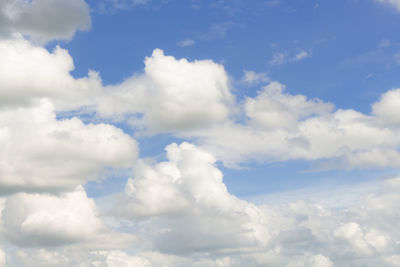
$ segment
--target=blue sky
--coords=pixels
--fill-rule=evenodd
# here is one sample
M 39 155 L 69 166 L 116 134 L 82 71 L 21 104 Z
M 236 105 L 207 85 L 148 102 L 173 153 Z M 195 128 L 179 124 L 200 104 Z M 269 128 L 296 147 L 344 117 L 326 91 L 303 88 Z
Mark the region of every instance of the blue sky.
M 339 266 L 397 266 L 400 261 L 400 235 L 396 226 L 400 215 L 400 28 L 400 0 L 343 0 L 333 1 L 247 0 L 0 0 L 0 161 L 0 267 L 53 266 L 61 267 L 180 266 L 224 267 L 247 266 L 328 267 Z

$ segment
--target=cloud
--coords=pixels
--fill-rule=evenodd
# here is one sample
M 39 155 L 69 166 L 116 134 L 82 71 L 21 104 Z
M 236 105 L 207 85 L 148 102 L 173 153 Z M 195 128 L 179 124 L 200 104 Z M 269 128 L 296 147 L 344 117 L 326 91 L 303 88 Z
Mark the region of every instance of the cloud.
M 278 52 L 274 54 L 272 58 L 269 62 L 272 65 L 282 65 L 288 63 L 295 62 L 306 59 L 307 58 L 311 56 L 311 53 L 304 50 L 299 50 L 296 54 L 292 56 L 291 54 L 285 51 L 283 52 Z
M 101 221 L 96 214 L 96 207 L 93 200 L 88 199 L 83 188 L 78 188 L 76 191 L 68 193 L 60 197 L 48 195 L 32 194 L 21 193 L 7 198 L 2 213 L 3 224 L 5 231 L 5 236 L 13 242 L 21 246 L 52 246 L 72 243 L 84 240 L 94 235 L 104 227 Z
M 143 226 L 145 238 L 153 238 L 154 245 L 158 250 L 169 253 L 182 254 L 211 251 L 215 253 L 228 253 L 232 251 L 244 251 L 267 245 L 269 238 L 269 233 L 266 226 L 262 225 L 265 219 L 261 211 L 255 206 L 239 199 L 228 193 L 226 186 L 222 182 L 222 174 L 215 166 L 215 158 L 210 154 L 186 142 L 180 145 L 172 144 L 166 148 L 168 161 L 159 163 L 154 166 L 143 165 L 135 168 L 135 179 L 129 179 L 126 185 L 126 195 L 119 197 L 113 209 L 116 215 L 135 221 L 144 220 Z M 166 229 L 162 231 L 155 231 L 151 229 Z
M 66 50 L 56 47 L 54 51 L 50 53 L 44 48 L 33 45 L 29 42 L 20 38 L 0 41 L 0 56 L 2 59 L 0 62 L 0 108 L 6 106 L 21 106 L 32 105 L 34 101 L 44 98 L 50 98 L 55 104 L 57 110 L 68 110 L 81 107 L 85 105 L 89 106 L 91 101 L 102 89 L 101 81 L 97 73 L 90 71 L 88 77 L 78 79 L 74 79 L 69 73 L 74 69 L 73 60 Z
M 253 85 L 261 83 L 265 83 L 269 81 L 269 79 L 267 73 L 261 72 L 263 73 L 257 73 L 253 71 L 244 70 L 244 76 L 242 80 L 245 83 L 251 85 Z
M 250 266 L 362 266 L 369 264 L 376 266 L 395 266 L 391 262 L 395 260 L 399 252 L 397 243 L 400 237 L 393 227 L 400 211 L 398 198 L 400 197 L 400 178 L 390 179 L 384 182 L 381 189 L 364 195 L 357 201 L 344 207 L 325 208 L 321 204 L 295 200 L 286 204 L 266 205 L 255 205 L 237 198 L 228 193 L 222 179 L 222 174 L 215 166 L 215 159 L 211 154 L 188 143 L 172 144 L 167 147 L 167 160 L 154 165 L 144 164 L 136 170 L 135 177 L 127 182 L 125 196 L 118 196 L 113 210 L 116 214 L 132 221 L 132 227 L 141 238 L 150 242 L 152 252 L 143 251 L 135 256 L 145 257 L 151 263 L 169 263 L 174 266 L 242 266 L 246 264 Z
M 2 249 L 0 249 L 0 266 L 7 266 L 6 263 L 6 255 Z
M 53 105 L 48 100 L 43 100 L 36 106 L 0 110 L 0 143 L 2 148 L 0 152 L 0 176 L 1 194 L 10 193 L 20 191 L 62 190 L 73 187 L 89 180 L 95 180 L 101 178 L 99 174 L 107 168 L 129 168 L 136 158 L 138 151 L 136 141 L 116 127 L 105 124 L 90 124 L 86 125 L 80 120 L 76 118 L 57 120 Z
M 195 138 L 206 150 L 210 151 L 219 159 L 229 166 L 234 166 L 239 163 L 251 160 L 262 161 L 283 161 L 293 159 L 319 160 L 326 163 L 325 168 L 368 168 L 373 167 L 400 166 L 400 156 L 398 149 L 400 142 L 398 133 L 399 129 L 393 108 L 396 107 L 396 97 L 384 98 L 373 105 L 376 114 L 368 115 L 352 110 L 335 110 L 333 105 L 317 99 L 308 100 L 305 96 L 285 94 L 282 85 L 273 81 L 254 97 L 246 99 L 243 109 L 248 119 L 245 123 L 229 120 L 209 128 L 180 134 L 181 136 Z M 396 96 L 397 90 L 390 90 L 386 94 Z
M 129 10 L 137 6 L 145 5 L 149 3 L 151 1 L 147 0 L 101 0 L 96 3 L 95 10 L 100 13 L 114 13 L 119 10 Z
M 269 63 L 272 65 L 281 65 L 287 62 L 287 54 L 283 52 L 277 52 L 279 53 L 275 53 Z
M 396 11 L 400 11 L 400 1 L 398 0 L 374 0 L 377 2 L 381 4 L 390 6 L 396 9 Z
M 400 115 L 398 111 L 400 104 L 400 89 L 393 89 L 383 94 L 378 102 L 374 103 L 372 106 L 373 113 L 379 118 L 379 122 L 386 126 L 400 126 Z
M 15 33 L 19 33 L 25 35 L 38 42 L 43 43 L 56 39 L 58 40 L 65 39 L 69 40 L 73 37 L 76 31 L 89 29 L 91 25 L 90 12 L 89 7 L 84 0 L 72 0 L 68 1 L 58 0 L 35 0 L 31 1 L 21 0 L 5 0 L 0 3 L 0 36 L 7 37 Z
M 11 249 L 6 257 L 20 266 L 121 266 L 205 266 L 337 266 L 396 266 L 400 251 L 398 245 L 399 233 L 393 226 L 397 222 L 400 209 L 400 178 L 387 179 L 379 190 L 364 195 L 356 202 L 341 208 L 327 208 L 318 203 L 295 200 L 286 204 L 266 205 L 254 205 L 229 194 L 222 180 L 222 174 L 215 166 L 215 159 L 207 152 L 187 143 L 172 144 L 167 147 L 167 161 L 152 165 L 143 164 L 137 171 L 134 178 L 128 181 L 125 195 L 116 202 L 114 208 L 118 215 L 130 220 L 131 224 L 125 224 L 124 229 L 138 236 L 141 241 L 136 243 L 133 250 L 103 249 L 78 244 L 66 246 L 40 248 L 20 248 L 14 255 Z M 2 213 L 7 236 L 16 242 L 23 240 L 24 244 L 44 245 L 48 237 L 59 244 L 70 244 L 71 240 L 76 243 L 97 235 L 101 226 L 93 201 L 87 198 L 83 190 L 79 187 L 76 191 L 58 196 L 31 194 L 18 194 L 7 199 Z M 166 192 L 156 190 L 164 187 Z
M 310 56 L 309 52 L 307 52 L 303 50 L 300 51 L 295 55 L 294 60 L 297 61 L 302 60 L 308 57 L 310 57 Z
M 217 39 L 225 39 L 227 36 L 228 30 L 236 23 L 230 22 L 225 22 L 223 23 L 216 23 L 211 25 L 207 32 L 203 33 L 198 35 L 198 38 L 205 41 L 211 41 Z
M 333 108 L 333 105 L 329 103 L 325 103 L 318 99 L 308 100 L 305 96 L 299 95 L 293 96 L 288 94 L 284 94 L 285 86 L 277 82 L 271 82 L 270 84 L 264 87 L 262 91 L 259 91 L 257 96 L 254 98 L 247 98 L 245 102 L 245 111 L 250 120 L 250 123 L 256 128 L 278 129 L 285 128 L 289 129 L 295 127 L 298 121 L 314 115 L 320 115 L 329 114 Z
M 182 47 L 186 47 L 191 46 L 195 44 L 195 41 L 191 39 L 187 39 L 183 40 L 177 43 L 178 46 Z
M 230 107 L 235 100 L 230 91 L 229 80 L 223 67 L 209 60 L 196 61 L 190 62 L 185 59 L 176 59 L 171 56 L 165 56 L 162 50 L 156 49 L 151 57 L 145 59 L 145 75 L 133 76 L 121 84 L 106 88 L 106 92 L 99 101 L 98 109 L 99 113 L 105 116 L 113 116 L 135 114 L 143 114 L 143 118 L 133 122 L 144 125 L 151 132 L 167 132 L 201 127 L 224 120 L 230 115 Z

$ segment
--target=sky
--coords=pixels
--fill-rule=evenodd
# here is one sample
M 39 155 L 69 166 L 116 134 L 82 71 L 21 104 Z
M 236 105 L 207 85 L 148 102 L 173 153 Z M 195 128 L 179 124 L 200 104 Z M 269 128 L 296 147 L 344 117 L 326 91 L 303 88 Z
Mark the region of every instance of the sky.
M 400 0 L 340 0 L 336 1 L 240 0 L 0 0 L 0 225 L 0 267 L 51 266 L 95 267 L 204 266 L 226 267 L 245 266 L 331 267 L 336 266 L 397 266 L 400 261 L 400 236 L 396 227 L 400 217 L 400 29 Z

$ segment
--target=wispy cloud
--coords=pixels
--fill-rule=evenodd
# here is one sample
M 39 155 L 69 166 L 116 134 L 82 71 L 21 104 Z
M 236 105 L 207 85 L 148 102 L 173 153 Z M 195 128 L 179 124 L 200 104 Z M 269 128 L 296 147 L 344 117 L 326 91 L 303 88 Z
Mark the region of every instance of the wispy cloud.
M 273 54 L 272 59 L 268 62 L 272 65 L 282 65 L 288 63 L 300 61 L 305 59 L 311 57 L 311 53 L 310 51 L 302 50 L 298 50 L 298 52 L 294 54 L 290 54 L 290 53 L 286 51 L 280 52 Z
M 270 80 L 267 74 L 268 73 L 262 72 L 258 73 L 250 70 L 244 70 L 244 75 L 242 79 L 243 82 L 247 84 L 252 85 L 269 82 Z
M 397 12 L 400 12 L 400 0 L 375 0 L 375 1 L 384 5 L 386 5 L 396 9 Z
M 180 41 L 176 44 L 181 47 L 186 47 L 191 46 L 195 44 L 195 41 L 191 39 L 185 39 Z
M 205 32 L 198 35 L 198 38 L 202 40 L 208 41 L 218 39 L 225 39 L 227 36 L 228 30 L 236 23 L 232 22 L 225 22 L 221 23 L 218 23 L 212 24 L 208 30 L 208 31 Z

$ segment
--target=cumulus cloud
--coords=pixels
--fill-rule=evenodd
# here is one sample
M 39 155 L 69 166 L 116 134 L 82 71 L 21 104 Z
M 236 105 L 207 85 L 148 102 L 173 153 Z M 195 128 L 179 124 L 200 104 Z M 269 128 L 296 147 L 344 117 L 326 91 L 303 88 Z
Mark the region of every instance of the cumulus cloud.
M 393 89 L 383 94 L 378 102 L 374 103 L 372 107 L 373 112 L 378 118 L 380 123 L 386 126 L 400 126 L 400 116 L 399 112 L 400 102 L 400 89 Z
M 3 224 L 7 238 L 21 246 L 51 246 L 72 243 L 89 238 L 97 233 L 103 226 L 101 221 L 96 214 L 96 207 L 94 201 L 87 198 L 86 194 L 83 188 L 78 188 L 76 191 L 70 192 L 60 197 L 47 195 L 20 193 L 7 198 L 2 213 Z
M 335 207 L 327 208 L 317 203 L 295 200 L 286 204 L 268 205 L 255 205 L 230 195 L 227 191 L 222 179 L 222 173 L 215 167 L 215 158 L 207 152 L 187 143 L 179 145 L 173 144 L 167 147 L 167 161 L 152 165 L 144 163 L 137 170 L 133 179 L 128 180 L 124 195 L 117 198 L 114 208 L 115 215 L 130 220 L 135 233 L 152 244 L 137 255 L 145 258 L 152 263 L 170 263 L 174 266 L 242 266 L 246 264 L 250 266 L 362 266 L 369 264 L 373 266 L 392 266 L 399 252 L 398 241 L 400 237 L 393 226 L 399 214 L 400 178 L 387 180 L 379 191 L 367 194 L 360 198 L 358 202 L 339 208 Z M 148 248 L 159 252 L 149 252 Z
M 100 172 L 106 168 L 129 168 L 137 156 L 137 146 L 136 141 L 119 129 L 113 126 L 105 124 L 90 124 L 86 125 L 80 120 L 76 118 L 57 120 L 53 105 L 48 100 L 42 100 L 38 106 L 24 107 L 0 110 L 0 143 L 2 148 L 0 152 L 0 182 L 2 194 L 15 192 L 21 190 L 28 191 L 64 189 L 76 186 L 86 181 L 98 179 Z
M 212 251 L 221 253 L 244 250 L 266 245 L 269 239 L 269 234 L 266 227 L 262 225 L 264 218 L 260 210 L 255 206 L 239 199 L 228 193 L 227 189 L 222 180 L 222 174 L 215 166 L 215 158 L 210 154 L 186 142 L 180 145 L 172 144 L 166 148 L 168 161 L 152 166 L 145 165 L 136 169 L 135 179 L 129 179 L 126 185 L 126 195 L 119 198 L 115 206 L 115 213 L 119 216 L 134 220 L 145 220 L 146 224 L 143 230 L 147 238 L 153 236 L 155 246 L 159 250 L 170 253 L 192 253 L 202 251 Z M 153 228 L 162 230 L 153 232 Z
M 78 79 L 74 79 L 70 74 L 74 67 L 72 58 L 67 51 L 58 47 L 51 53 L 42 47 L 34 46 L 29 42 L 20 38 L 0 41 L 0 56 L 2 59 L 0 63 L 0 108 L 6 106 L 13 106 L 30 105 L 34 101 L 43 98 L 49 98 L 55 103 L 57 110 L 66 110 L 90 105 L 90 99 L 93 99 L 101 90 L 101 81 L 97 73 L 90 71 L 88 77 Z
M 190 62 L 185 59 L 176 59 L 171 56 L 165 56 L 162 50 L 156 49 L 151 57 L 146 58 L 144 75 L 135 76 L 118 85 L 106 88 L 107 91 L 99 101 L 98 112 L 104 116 L 113 116 L 127 114 L 142 114 L 144 118 L 138 118 L 130 123 L 146 126 L 150 132 L 158 132 L 183 130 L 203 127 L 227 119 L 230 113 L 230 108 L 234 100 L 230 90 L 228 77 L 223 67 L 209 60 L 196 61 Z
M 91 27 L 90 11 L 89 7 L 84 0 L 71 0 L 67 1 L 59 0 L 35 0 L 31 1 L 23 0 L 5 0 L 0 2 L 0 36 L 9 37 L 15 33 L 19 33 L 28 36 L 33 40 L 43 43 L 56 39 L 71 39 L 77 30 L 87 30 Z
M 20 266 L 90 266 L 231 266 L 321 266 L 396 266 L 400 253 L 399 243 L 400 235 L 395 227 L 400 210 L 400 178 L 390 179 L 384 182 L 381 189 L 363 196 L 357 202 L 342 208 L 333 207 L 327 208 L 317 203 L 295 200 L 286 204 L 266 205 L 255 205 L 228 194 L 222 180 L 222 174 L 215 166 L 215 159 L 208 153 L 188 143 L 179 145 L 173 144 L 167 147 L 167 161 L 150 166 L 145 163 L 127 183 L 125 196 L 120 196 L 115 206 L 117 214 L 132 222 L 124 228 L 140 237 L 141 242 L 136 242 L 133 250 L 102 249 L 78 245 L 72 248 L 25 248 L 7 256 Z M 3 215 L 6 237 L 15 242 L 23 238 L 25 244 L 43 244 L 48 238 L 55 242 L 69 242 L 91 237 L 103 227 L 97 216 L 93 201 L 87 198 L 83 190 L 79 188 L 75 191 L 58 196 L 31 194 L 18 194 L 6 200 Z M 177 204 L 178 208 L 174 209 L 173 205 L 159 204 L 164 201 Z M 158 191 L 161 183 L 168 193 Z
M 297 126 L 296 125 L 298 121 L 313 115 L 320 115 L 329 114 L 333 107 L 333 105 L 329 103 L 325 103 L 318 99 L 308 100 L 304 95 L 292 95 L 283 93 L 285 86 L 276 82 L 272 82 L 263 88 L 255 98 L 247 98 L 245 102 L 245 110 L 246 114 L 250 119 L 250 123 L 256 128 L 278 129 L 285 128 L 290 129 Z
M 284 86 L 276 82 L 272 82 L 252 98 L 248 97 L 244 103 L 244 112 L 248 119 L 245 123 L 239 123 L 231 120 L 205 129 L 182 134 L 182 136 L 196 137 L 200 144 L 215 155 L 227 165 L 232 166 L 249 160 L 266 161 L 281 161 L 293 159 L 322 160 L 327 163 L 324 167 L 354 168 L 400 166 L 398 147 L 400 146 L 399 129 L 396 118 L 396 95 L 397 90 L 391 90 L 384 94 L 381 99 L 373 105 L 374 114 L 369 115 L 352 110 L 335 110 L 333 105 L 317 99 L 308 99 L 302 95 L 291 95 L 284 92 Z

